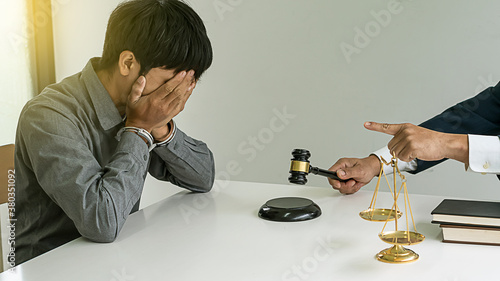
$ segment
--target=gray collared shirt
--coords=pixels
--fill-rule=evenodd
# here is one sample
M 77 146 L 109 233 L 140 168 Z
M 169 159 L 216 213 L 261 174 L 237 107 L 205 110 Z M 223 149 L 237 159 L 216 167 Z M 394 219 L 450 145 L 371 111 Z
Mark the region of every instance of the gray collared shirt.
M 133 132 L 124 132 L 119 142 L 115 135 L 124 125 L 123 120 L 108 93 L 98 78 L 94 68 L 99 58 L 90 59 L 83 71 L 46 88 L 43 92 L 27 103 L 20 116 L 16 138 L 15 166 L 16 178 L 16 265 L 81 236 L 97 242 L 111 242 L 116 238 L 129 214 L 137 209 L 147 171 L 157 179 L 168 181 L 195 192 L 205 192 L 211 189 L 214 179 L 214 162 L 212 153 L 204 143 L 188 136 L 178 129 L 173 139 L 165 147 L 156 147 L 150 153 L 145 142 Z

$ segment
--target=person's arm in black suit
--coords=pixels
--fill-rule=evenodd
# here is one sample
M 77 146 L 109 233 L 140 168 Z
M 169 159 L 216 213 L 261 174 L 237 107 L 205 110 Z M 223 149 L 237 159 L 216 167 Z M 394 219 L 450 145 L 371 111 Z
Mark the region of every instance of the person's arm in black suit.
M 399 131 L 394 128 L 403 129 L 406 127 L 412 127 L 412 130 L 418 130 L 429 135 L 429 139 L 424 139 L 425 142 L 431 143 L 442 136 L 454 141 L 458 139 L 455 152 L 463 154 L 450 157 L 468 164 L 468 159 L 467 134 L 494 135 L 500 135 L 500 83 L 493 87 L 488 88 L 474 97 L 460 103 L 446 110 L 442 113 L 421 124 L 420 127 L 409 124 L 399 124 L 387 125 L 382 128 L 382 124 L 374 123 L 370 125 L 364 125 L 369 129 L 387 133 L 394 135 Z M 364 159 L 352 158 L 342 158 L 329 169 L 337 172 L 338 176 L 344 179 L 352 178 L 346 182 L 341 182 L 328 179 L 333 188 L 347 194 L 355 192 L 370 181 L 373 177 L 377 175 L 380 167 L 379 161 L 376 156 L 372 155 Z M 437 154 L 434 159 L 440 159 L 436 161 L 422 161 L 416 155 L 417 169 L 410 173 L 417 173 L 427 169 L 445 160 Z M 401 147 L 390 150 L 396 152 L 396 156 L 404 161 L 408 161 L 412 160 L 411 155 L 407 153 L 402 158 L 398 153 L 402 154 Z M 396 136 L 389 144 L 389 148 L 394 148 L 395 139 L 401 140 L 401 136 Z M 441 134 L 436 132 L 441 132 L 447 134 Z
M 429 129 L 440 132 L 458 134 L 496 135 L 500 135 L 500 83 L 493 87 L 489 87 L 477 95 L 454 106 L 446 110 L 442 113 L 420 124 L 420 126 Z M 410 173 L 418 173 L 446 160 L 444 159 L 437 161 L 423 161 L 417 159 L 417 169 Z

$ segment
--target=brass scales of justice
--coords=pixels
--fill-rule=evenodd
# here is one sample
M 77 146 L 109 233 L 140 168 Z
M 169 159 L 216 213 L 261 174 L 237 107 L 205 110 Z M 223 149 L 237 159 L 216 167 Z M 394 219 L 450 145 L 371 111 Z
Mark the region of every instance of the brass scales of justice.
M 393 156 L 390 163 L 386 162 L 381 156 L 381 167 L 377 183 L 370 205 L 367 210 L 360 212 L 360 217 L 368 221 L 385 222 L 384 226 L 379 234 L 380 239 L 385 242 L 394 246 L 380 251 L 376 256 L 377 260 L 388 263 L 406 263 L 415 261 L 419 258 L 418 254 L 411 250 L 403 247 L 420 243 L 425 239 L 425 236 L 417 232 L 411 209 L 406 182 L 406 178 L 401 173 L 397 165 L 397 158 Z M 394 200 L 394 202 L 391 209 L 375 208 L 379 188 L 382 174 L 386 180 Z M 403 192 L 405 206 L 406 230 L 400 230 L 398 227 L 398 220 L 402 215 L 397 203 L 401 192 Z M 392 189 L 388 179 L 384 171 L 384 165 L 393 167 L 394 189 Z M 389 221 L 395 221 L 395 231 L 384 231 Z M 410 214 L 414 231 L 409 231 L 408 210 Z M 401 185 L 398 191 L 396 183 L 397 176 L 401 177 Z

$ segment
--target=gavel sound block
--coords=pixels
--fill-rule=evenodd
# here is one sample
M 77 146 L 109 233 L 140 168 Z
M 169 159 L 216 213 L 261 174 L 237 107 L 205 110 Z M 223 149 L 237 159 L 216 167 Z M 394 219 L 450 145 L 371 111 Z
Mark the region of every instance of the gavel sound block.
M 303 221 L 313 219 L 319 217 L 321 214 L 321 208 L 311 200 L 306 198 L 290 197 L 283 197 L 270 200 L 260 207 L 258 214 L 259 217 L 266 220 L 285 222 Z M 337 173 L 311 166 L 309 160 L 311 155 L 309 151 L 304 149 L 294 149 L 292 153 L 293 158 L 291 159 L 290 176 L 288 179 L 290 183 L 303 185 L 307 183 L 307 175 L 310 173 L 327 177 L 342 181 L 336 174 Z

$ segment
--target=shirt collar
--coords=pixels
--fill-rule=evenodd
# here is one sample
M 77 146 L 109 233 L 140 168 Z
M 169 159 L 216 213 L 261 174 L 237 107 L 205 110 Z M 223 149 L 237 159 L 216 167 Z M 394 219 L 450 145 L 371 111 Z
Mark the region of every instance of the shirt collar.
M 100 58 L 91 58 L 85 67 L 82 72 L 82 78 L 87 88 L 89 95 L 91 99 L 98 118 L 101 125 L 104 130 L 108 130 L 116 126 L 122 122 L 122 118 L 119 113 L 119 112 L 107 91 L 99 79 L 95 71 L 94 66 L 98 63 Z

